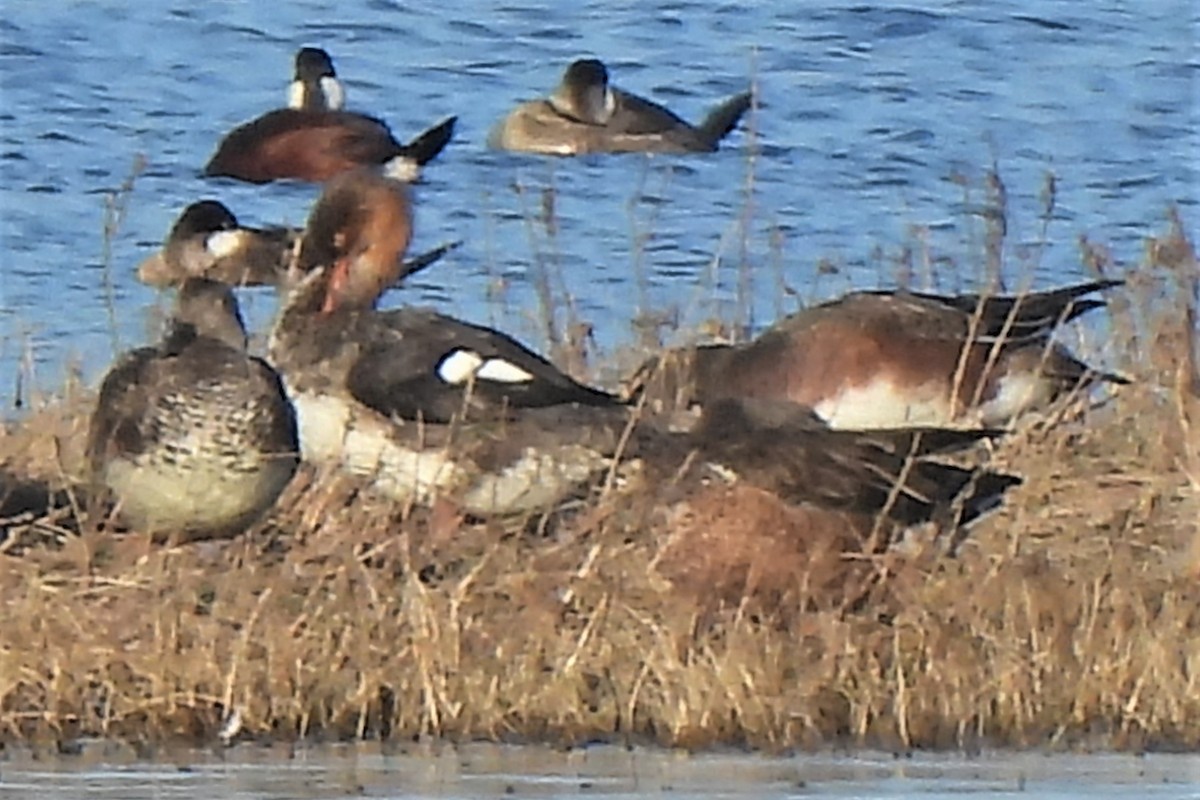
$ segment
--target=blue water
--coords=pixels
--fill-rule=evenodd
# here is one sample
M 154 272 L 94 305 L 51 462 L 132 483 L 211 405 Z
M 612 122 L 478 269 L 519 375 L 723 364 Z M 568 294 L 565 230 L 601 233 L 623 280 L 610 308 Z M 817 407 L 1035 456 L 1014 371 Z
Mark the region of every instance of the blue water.
M 1083 277 L 1075 242 L 1081 233 L 1107 243 L 1122 261 L 1136 260 L 1144 237 L 1160 229 L 1167 204 L 1178 203 L 1193 234 L 1200 219 L 1200 7 L 1193 0 L 940 2 L 923 7 L 823 2 L 756 4 L 658 0 L 567 5 L 521 0 L 496 5 L 346 0 L 339 2 L 134 4 L 102 2 L 6 3 L 0 38 L 0 405 L 11 410 L 18 373 L 28 389 L 54 390 L 74 362 L 94 382 L 118 349 L 139 343 L 155 330 L 146 311 L 167 301 L 136 283 L 131 269 L 156 247 L 182 206 L 203 196 L 223 199 L 246 223 L 302 222 L 317 189 L 300 183 L 255 187 L 197 177 L 222 133 L 282 101 L 294 51 L 301 44 L 320 44 L 332 52 L 352 108 L 383 116 L 404 139 L 447 114 L 460 115 L 459 134 L 419 187 L 418 249 L 461 237 L 466 246 L 390 302 L 423 301 L 543 344 L 535 288 L 539 274 L 592 325 L 599 348 L 609 351 L 633 339 L 630 321 L 637 312 L 673 308 L 685 323 L 716 313 L 732 317 L 739 289 L 752 299 L 752 324 L 765 324 L 798 302 L 897 281 L 896 252 L 915 242 L 917 263 L 935 263 L 941 289 L 970 288 L 979 280 L 983 175 L 995 163 L 1007 187 L 1010 222 L 1005 276 L 1010 285 L 1048 285 Z M 515 103 L 548 91 L 567 62 L 584 53 L 607 60 L 615 83 L 698 120 L 712 103 L 755 82 L 762 94 L 753 137 L 737 131 L 715 156 L 548 159 L 488 152 L 483 145 L 488 127 Z M 140 153 L 146 159 L 107 255 L 103 245 L 106 203 Z M 1046 248 L 1040 250 L 1043 179 L 1057 175 L 1058 195 Z M 253 324 L 261 330 L 274 308 L 271 294 L 258 289 L 243 296 Z M 552 233 L 537 219 L 550 188 L 559 225 Z
M 228 752 L 189 751 L 149 761 L 133 758 L 119 746 L 96 743 L 77 757 L 34 760 L 19 751 L 0 763 L 0 794 L 13 800 L 72 800 L 81 796 L 127 800 L 206 797 L 215 800 L 337 800 L 362 797 L 416 800 L 427 798 L 541 798 L 598 797 L 613 800 L 653 797 L 693 800 L 831 797 L 940 800 L 1009 798 L 1138 800 L 1200 797 L 1200 756 L 1084 754 L 988 753 L 976 756 L 920 754 L 908 759 L 869 751 L 854 755 L 810 754 L 782 758 L 738 753 L 688 754 L 663 750 L 606 746 L 572 750 L 478 744 L 461 747 L 418 746 L 385 754 L 376 743 L 303 749 L 241 747 Z

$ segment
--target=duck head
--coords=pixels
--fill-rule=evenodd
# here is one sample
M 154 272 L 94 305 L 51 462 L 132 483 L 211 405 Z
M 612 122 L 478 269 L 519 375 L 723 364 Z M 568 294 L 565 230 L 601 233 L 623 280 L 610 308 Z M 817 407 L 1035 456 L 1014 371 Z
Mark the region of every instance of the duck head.
M 322 48 L 304 47 L 297 52 L 295 59 L 294 77 L 288 91 L 288 107 L 295 109 L 321 111 L 337 111 L 343 109 L 345 102 L 345 94 L 343 86 L 337 77 L 331 58 Z
M 608 84 L 608 73 L 604 64 L 596 59 L 579 59 L 570 64 L 564 73 L 559 85 L 550 97 L 549 102 L 556 112 L 563 116 L 585 124 L 601 126 L 608 122 L 615 110 L 616 100 Z
M 204 278 L 188 278 L 179 288 L 172 317 L 172 330 L 177 333 L 185 331 L 219 340 L 236 349 L 245 351 L 247 344 L 246 329 L 235 297 L 229 285 Z
M 145 282 L 167 282 L 175 276 L 160 273 L 164 271 L 175 271 L 184 274 L 202 274 L 217 260 L 235 254 L 244 244 L 237 219 L 227 207 L 215 200 L 204 200 L 189 205 L 172 226 L 164 244 L 161 263 L 143 265 L 148 274 L 138 276 Z
M 402 260 L 412 238 L 412 211 L 407 188 L 404 184 L 369 170 L 358 170 L 340 175 L 330 181 L 310 214 L 299 250 L 298 268 L 305 272 L 321 267 L 328 268 L 327 284 L 321 309 L 324 314 L 340 308 L 362 309 L 373 308 L 383 292 L 399 278 L 403 267 Z

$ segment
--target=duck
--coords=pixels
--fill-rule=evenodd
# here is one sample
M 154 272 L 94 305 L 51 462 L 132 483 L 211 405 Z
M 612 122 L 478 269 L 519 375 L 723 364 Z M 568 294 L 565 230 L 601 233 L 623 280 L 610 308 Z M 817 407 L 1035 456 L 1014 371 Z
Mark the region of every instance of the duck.
M 826 504 L 866 509 L 882 502 L 881 462 L 900 470 L 909 449 L 863 457 L 868 451 L 849 435 L 830 431 L 818 418 L 795 414 L 796 406 L 712 417 L 695 433 L 639 426 L 636 411 L 615 395 L 578 382 L 507 334 L 421 308 L 377 309 L 380 287 L 386 285 L 406 238 L 395 233 L 412 212 L 405 187 L 371 172 L 344 175 L 329 184 L 310 214 L 293 277 L 270 335 L 269 356 L 279 369 L 298 414 L 302 454 L 306 460 L 335 467 L 366 479 L 370 488 L 399 502 L 425 504 L 450 495 L 463 511 L 478 516 L 529 514 L 557 506 L 627 455 L 657 464 L 657 484 L 679 474 L 698 450 L 703 460 L 729 464 L 713 474 L 744 473 L 760 487 L 799 497 L 832 496 Z M 894 515 L 916 519 L 943 505 L 944 492 L 960 493 L 967 485 L 942 473 L 892 502 Z M 979 440 L 987 432 L 929 432 L 924 448 Z M 861 462 L 841 486 L 829 481 L 811 485 L 822 469 L 837 472 L 857 456 Z M 761 449 L 784 428 L 796 437 L 795 447 Z M 817 460 L 808 450 L 827 448 L 853 452 Z M 737 426 L 765 431 L 738 439 Z M 928 477 L 924 467 L 910 471 L 915 480 Z M 894 437 L 920 437 L 924 432 L 905 431 Z M 778 466 L 781 459 L 792 465 L 791 472 Z
M 539 421 L 553 428 L 583 408 L 614 409 L 625 405 L 616 395 L 580 383 L 509 335 L 424 308 L 406 306 L 387 310 L 376 308 L 382 291 L 397 279 L 399 262 L 412 236 L 412 205 L 406 185 L 370 169 L 341 174 L 329 182 L 310 213 L 296 263 L 269 338 L 268 356 L 280 371 L 297 413 L 303 457 L 314 463 L 340 465 L 357 474 L 372 474 L 384 494 L 403 499 L 470 484 L 462 491 L 464 507 L 487 513 L 497 509 L 512 511 L 543 505 L 557 490 L 537 486 L 536 475 L 561 468 L 572 483 L 591 473 L 596 461 L 571 441 L 548 452 L 529 447 L 504 456 L 496 454 L 507 447 L 505 432 L 516 426 L 533 436 Z M 475 461 L 507 461 L 511 468 L 476 478 Z M 574 465 L 571 454 L 578 453 L 588 464 Z M 452 438 L 458 453 L 447 453 Z
M 932 528 L 932 544 L 945 553 L 954 553 L 978 521 L 1001 504 L 1009 491 L 1022 484 L 1021 476 L 963 464 L 962 452 L 1004 434 L 1004 430 L 917 428 L 865 431 L 832 429 L 811 410 L 785 401 L 725 398 L 704 405 L 695 427 L 683 437 L 692 450 L 688 471 L 674 470 L 664 481 L 661 462 L 651 485 L 654 499 L 649 525 L 659 532 L 650 570 L 668 580 L 675 593 L 690 598 L 701 617 L 723 606 L 785 619 L 790 611 L 861 607 L 875 589 L 882 554 L 897 548 L 912 548 L 912 530 Z M 661 460 L 662 443 L 656 443 L 647 460 Z M 958 464 L 941 460 L 954 454 Z
M 359 170 L 341 175 L 329 182 L 309 215 L 294 271 L 302 276 L 288 292 L 271 335 L 271 354 L 290 384 L 303 382 L 304 373 L 316 371 L 324 382 L 331 369 L 345 367 L 343 381 L 359 399 L 387 416 L 445 424 L 467 412 L 493 416 L 514 409 L 573 403 L 602 406 L 623 404 L 615 395 L 579 383 L 509 335 L 424 308 L 406 306 L 385 311 L 376 308 L 383 291 L 401 278 L 402 258 L 412 238 L 412 205 L 407 185 L 371 170 Z M 340 358 L 352 351 L 353 361 Z
M 672 350 L 648 359 L 626 382 L 627 394 L 645 393 L 655 410 L 668 410 L 727 397 L 783 399 L 810 408 L 832 427 L 856 429 L 891 428 L 919 425 L 1003 427 L 1097 383 L 1125 385 L 1129 379 L 1088 366 L 1051 337 L 1059 326 L 1106 304 L 1090 295 L 1122 285 L 1120 280 L 1100 280 L 1019 295 L 945 295 L 897 290 L 857 291 L 788 316 L 745 344 L 709 344 Z
M 398 142 L 382 119 L 341 109 L 345 97 L 327 53 L 316 48 L 303 48 L 297 55 L 295 77 L 289 87 L 289 107 L 276 109 L 239 126 L 224 137 L 202 171 L 206 177 L 226 177 L 257 184 L 287 179 L 322 183 L 339 173 L 363 166 L 385 167 L 396 177 L 409 181 L 418 180 L 420 168 L 436 157 L 452 139 L 457 117 L 447 117 L 404 145 Z
M 585 492 L 622 460 L 632 460 L 641 486 L 742 482 L 796 503 L 818 506 L 822 526 L 849 518 L 861 527 L 881 509 L 887 509 L 889 524 L 895 527 L 936 519 L 977 479 L 973 470 L 930 461 L 904 471 L 910 453 L 922 457 L 997 435 L 997 431 L 885 430 L 895 438 L 867 438 L 864 432 L 832 430 L 819 419 L 770 422 L 745 414 L 721 413 L 730 400 L 703 409 L 701 426 L 683 432 L 640 423 L 635 410 L 615 397 L 576 383 L 531 352 L 508 349 L 518 344 L 501 334 L 439 316 L 431 320 L 438 334 L 425 338 L 428 329 L 411 321 L 422 309 L 396 309 L 376 318 L 322 311 L 321 295 L 332 291 L 320 266 L 305 276 L 274 328 L 269 352 L 280 368 L 300 421 L 301 447 L 306 460 L 336 467 L 367 480 L 370 489 L 399 502 L 427 505 L 440 497 L 452 497 L 458 508 L 473 517 L 522 516 L 549 511 Z M 977 517 L 1017 478 L 993 478 L 968 498 L 965 520 Z M 328 315 L 329 328 L 306 341 L 294 313 L 305 306 L 305 315 Z M 478 370 L 474 377 L 458 378 L 445 366 L 467 351 L 463 363 Z M 472 406 L 470 392 L 482 383 L 494 393 L 485 409 Z M 503 394 L 511 382 L 534 384 L 541 396 Z M 892 480 L 905 475 L 904 490 L 896 495 Z M 434 353 L 453 352 L 439 364 Z
M 532 376 L 531 363 L 552 369 L 535 354 L 487 349 L 473 337 L 483 333 L 488 343 L 498 343 L 497 332 L 474 330 L 458 339 L 460 328 L 438 317 L 439 336 L 426 340 L 421 325 L 397 324 L 402 317 L 375 318 L 329 312 L 330 329 L 305 343 L 293 312 L 306 305 L 308 314 L 325 314 L 320 296 L 331 291 L 322 266 L 302 278 L 275 328 L 270 347 L 299 415 L 303 458 L 364 478 L 370 490 L 403 504 L 431 505 L 437 498 L 449 498 L 467 515 L 482 518 L 525 516 L 551 511 L 593 490 L 605 475 L 628 461 L 632 467 L 619 470 L 623 481 L 640 487 L 747 485 L 808 509 L 821 530 L 849 521 L 860 533 L 882 512 L 889 531 L 931 520 L 948 521 L 952 504 L 964 494 L 962 525 L 983 513 L 1019 478 L 989 474 L 980 484 L 978 471 L 924 459 L 998 434 L 994 431 L 884 430 L 891 438 L 830 429 L 819 418 L 768 420 L 743 412 L 742 401 L 721 401 L 703 409 L 702 423 L 687 431 L 668 430 L 640 420 L 635 409 L 586 386 L 569 394 L 550 391 L 538 399 L 512 395 L 484 410 L 471 407 L 472 379 L 456 380 L 429 353 L 472 350 L 477 383 L 497 383 L 492 391 L 501 392 L 516 368 Z M 522 377 L 542 387 L 572 380 L 562 374 Z M 384 339 L 363 334 L 382 323 L 392 330 Z M 411 379 L 387 380 L 392 368 Z M 904 466 L 913 455 L 922 459 L 917 467 Z M 426 341 L 438 341 L 440 346 L 425 353 Z M 892 483 L 902 476 L 900 492 Z
M 233 292 L 227 285 L 201 278 L 190 278 L 179 289 L 169 329 L 158 344 L 133 350 L 120 357 L 104 377 L 89 425 L 86 450 L 94 498 L 107 493 L 115 500 L 117 513 L 127 525 L 172 542 L 238 534 L 270 510 L 300 464 L 296 415 L 284 392 L 278 373 L 267 362 L 247 354 L 245 328 Z
M 494 149 L 541 154 L 569 156 L 591 153 L 695 153 L 716 152 L 721 140 L 733 130 L 752 103 L 752 93 L 744 92 L 727 99 L 714 108 L 698 126 L 691 125 L 663 106 L 610 85 L 608 70 L 602 61 L 594 58 L 579 58 L 567 67 L 557 88 L 547 97 L 522 103 L 496 124 L 489 134 L 488 143 Z
M 279 286 L 300 244 L 304 229 L 275 225 L 259 228 L 242 225 L 230 209 L 218 200 L 207 199 L 189 203 L 172 225 L 162 247 L 142 261 L 136 269 L 136 277 L 144 284 L 158 288 L 178 287 L 186 278 L 205 278 L 231 286 Z M 398 272 L 397 284 L 430 266 L 463 244 L 460 239 L 435 247 L 403 262 Z

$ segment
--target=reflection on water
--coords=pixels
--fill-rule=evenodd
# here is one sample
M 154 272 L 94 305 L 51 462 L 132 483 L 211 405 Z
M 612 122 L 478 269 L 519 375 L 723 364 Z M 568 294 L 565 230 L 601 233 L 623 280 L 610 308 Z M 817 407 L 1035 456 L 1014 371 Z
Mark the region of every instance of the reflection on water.
M 214 800 L 340 798 L 605 797 L 741 798 L 838 797 L 953 798 L 962 797 L 1112 798 L 1116 799 L 1197 797 L 1200 792 L 1200 759 L 1192 756 L 1056 755 L 989 753 L 971 758 L 954 755 L 918 755 L 908 759 L 873 753 L 773 758 L 736 753 L 693 755 L 655 750 L 603 746 L 567 751 L 527 746 L 416 747 L 383 754 L 377 745 L 340 746 L 306 750 L 241 746 L 224 753 L 190 751 L 154 762 L 138 761 L 118 747 L 96 743 L 76 757 L 36 760 L 26 752 L 12 753 L 0 766 L 0 791 L 6 799 L 62 800 L 84 796 L 127 800 L 206 797 Z
M 82 356 L 85 375 L 94 380 L 114 353 L 147 337 L 145 310 L 157 297 L 134 281 L 131 268 L 160 241 L 179 210 L 198 197 L 217 196 L 248 222 L 300 222 L 316 190 L 308 185 L 244 186 L 197 176 L 222 132 L 282 101 L 297 45 L 328 46 L 348 87 L 348 106 L 384 116 L 403 139 L 448 114 L 460 115 L 459 134 L 420 188 L 417 248 L 463 237 L 467 244 L 405 295 L 537 340 L 535 278 L 541 273 L 570 297 L 603 346 L 630 340 L 630 318 L 637 309 L 682 306 L 686 319 L 728 310 L 737 287 L 747 281 L 758 325 L 793 307 L 781 284 L 807 299 L 895 281 L 898 267 L 874 248 L 895 252 L 915 225 L 932 249 L 916 258 L 963 257 L 980 238 L 979 189 L 965 193 L 958 175 L 978 186 L 985 167 L 998 162 L 1008 187 L 1010 216 L 1009 285 L 1031 276 L 1042 285 L 1079 277 L 1075 236 L 1087 231 L 1131 259 L 1170 201 L 1183 201 L 1186 221 L 1197 222 L 1196 4 L 1185 0 L 1078 4 L 1069 2 L 939 3 L 928 9 L 834 2 L 722 4 L 653 0 L 649 2 L 458 4 L 356 0 L 291 3 L 172 3 L 144 7 L 105 0 L 83 4 L 7 3 L 0 31 L 0 401 L 10 406 L 14 374 L 24 360 L 41 388 L 58 387 L 66 354 Z M 751 162 L 744 130 L 712 157 L 556 159 L 493 154 L 482 148 L 487 129 L 506 109 L 553 86 L 567 61 L 587 52 L 608 59 L 616 82 L 698 120 L 713 102 L 757 82 L 764 107 L 753 119 L 757 155 Z M 107 195 L 124 181 L 138 152 L 150 162 L 122 213 L 110 254 L 102 246 Z M 1042 177 L 1048 169 L 1060 177 L 1050 248 L 1039 249 Z M 248 292 L 251 320 L 261 327 L 274 307 L 269 292 Z M 939 278 L 946 290 L 976 283 L 979 264 Z M 549 191 L 559 223 L 553 236 L 535 222 Z M 753 200 L 747 203 L 747 171 L 753 168 Z M 837 272 L 815 269 L 825 258 Z

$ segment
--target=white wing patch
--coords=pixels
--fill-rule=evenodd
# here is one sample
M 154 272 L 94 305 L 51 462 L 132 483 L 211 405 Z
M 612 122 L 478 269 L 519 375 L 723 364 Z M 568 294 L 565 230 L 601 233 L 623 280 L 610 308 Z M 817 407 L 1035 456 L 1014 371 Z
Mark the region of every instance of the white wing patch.
M 471 380 L 486 380 L 504 383 L 524 383 L 532 381 L 534 377 L 530 372 L 509 361 L 499 358 L 485 359 L 475 351 L 464 349 L 457 349 L 444 358 L 437 367 L 437 374 L 442 380 L 453 385 L 462 385 Z
M 459 349 L 454 351 L 440 362 L 437 371 L 438 376 L 444 381 L 453 385 L 459 385 L 464 384 L 470 380 L 484 362 L 481 356 L 473 351 Z
M 476 373 L 477 378 L 506 383 L 526 383 L 532 381 L 535 376 L 517 365 L 503 359 L 493 358 L 485 361 Z

